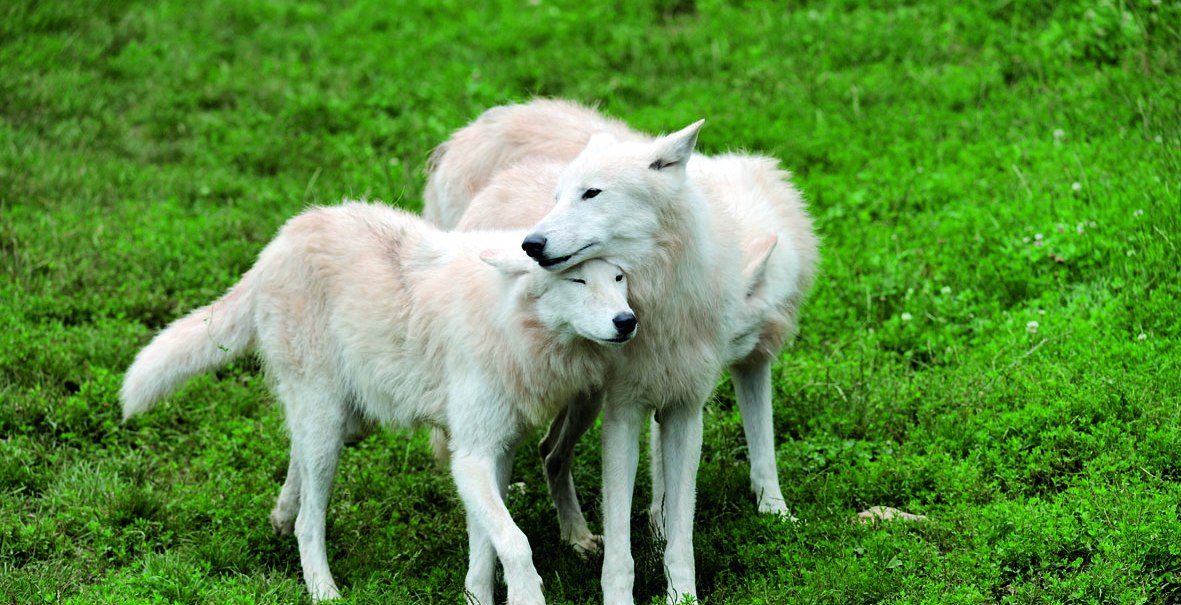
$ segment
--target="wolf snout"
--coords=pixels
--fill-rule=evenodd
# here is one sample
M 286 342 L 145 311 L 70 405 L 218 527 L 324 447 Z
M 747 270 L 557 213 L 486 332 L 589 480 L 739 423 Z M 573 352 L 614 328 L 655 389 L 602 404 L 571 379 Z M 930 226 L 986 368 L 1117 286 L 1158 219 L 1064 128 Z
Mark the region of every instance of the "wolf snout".
M 545 236 L 535 233 L 531 233 L 524 238 L 521 247 L 530 258 L 537 259 L 541 259 L 544 255 L 544 249 L 548 240 Z
M 616 328 L 619 337 L 627 337 L 633 333 L 637 325 L 637 320 L 633 313 L 629 312 L 624 312 L 616 315 L 612 320 Z

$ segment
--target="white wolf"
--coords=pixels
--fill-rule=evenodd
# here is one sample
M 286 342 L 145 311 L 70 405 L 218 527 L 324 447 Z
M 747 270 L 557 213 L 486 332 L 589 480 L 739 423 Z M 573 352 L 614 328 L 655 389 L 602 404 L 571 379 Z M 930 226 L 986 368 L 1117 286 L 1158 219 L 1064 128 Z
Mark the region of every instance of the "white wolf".
M 648 266 L 655 273 L 676 262 L 674 255 L 700 255 L 697 228 L 710 234 L 703 238 L 717 247 L 743 250 L 741 288 L 708 277 L 691 279 L 689 289 L 706 284 L 728 287 L 729 291 L 688 292 L 688 298 L 716 296 L 717 310 L 730 309 L 728 316 L 709 319 L 724 326 L 724 344 L 707 355 L 719 355 L 731 368 L 752 460 L 751 480 L 760 511 L 787 513 L 775 468 L 771 410 L 770 366 L 795 330 L 799 304 L 809 288 L 816 270 L 818 243 L 799 194 L 773 159 L 736 153 L 710 158 L 695 154 L 688 163 L 687 184 L 679 202 L 654 203 L 648 198 L 668 196 L 667 192 L 644 190 L 649 184 L 615 178 L 608 169 L 578 156 L 607 155 L 648 147 L 649 153 L 678 135 L 655 141 L 591 110 L 569 102 L 537 100 L 526 104 L 493 108 L 438 147 L 431 160 L 424 216 L 444 226 L 462 229 L 531 225 L 546 217 L 530 235 L 543 237 L 524 242 L 547 264 L 589 244 L 571 260 L 600 255 L 624 266 Z M 573 441 L 595 418 L 585 413 L 560 415 L 541 446 L 564 537 L 582 548 L 593 542 L 573 494 L 568 461 Z M 633 288 L 632 301 L 649 328 L 640 341 L 650 339 L 651 348 L 630 350 L 629 361 L 652 355 L 643 365 L 651 376 L 634 373 L 636 381 L 650 380 L 649 395 L 665 387 L 668 371 L 661 365 L 680 363 L 676 355 L 684 333 L 699 329 L 699 324 L 687 324 L 659 333 L 651 326 L 652 313 L 677 312 L 675 297 L 686 290 L 673 284 L 672 289 Z M 661 526 L 665 479 L 673 476 L 663 464 L 678 454 L 659 450 L 673 426 L 664 422 L 653 425 L 653 517 Z M 605 499 L 615 491 L 607 482 L 634 477 L 604 463 Z M 643 167 L 654 173 L 674 171 L 685 158 L 654 161 Z M 739 273 L 733 259 L 720 259 L 710 270 Z M 681 215 L 682 224 L 672 221 L 673 228 L 690 230 L 690 238 L 669 230 L 669 212 Z M 674 584 L 674 570 L 669 566 L 670 597 L 685 591 Z M 614 558 L 609 551 L 603 585 L 608 590 L 610 570 Z M 607 422 L 605 417 L 604 456 L 609 458 Z M 606 132 L 618 142 L 610 143 L 593 134 Z M 709 208 L 700 208 L 697 195 L 703 195 Z M 737 307 L 730 307 L 735 292 L 741 292 Z M 554 234 L 576 242 L 554 240 Z M 703 372 L 712 382 L 717 373 Z M 609 519 L 604 528 L 610 542 Z M 656 278 L 649 285 L 667 282 Z
M 650 143 L 614 140 L 606 136 L 593 137 L 583 152 L 559 174 L 555 206 L 524 242 L 527 251 L 546 267 L 556 270 L 598 254 L 616 262 L 632 277 L 631 304 L 645 323 L 645 333 L 627 348 L 604 384 L 603 447 L 604 565 L 601 578 L 606 604 L 631 603 L 635 569 L 630 546 L 631 503 L 638 457 L 638 441 L 645 418 L 654 410 L 661 424 L 662 477 L 667 489 L 663 529 L 667 540 L 664 555 L 669 599 L 696 594 L 692 539 L 695 479 L 701 446 L 702 407 L 723 367 L 731 326 L 742 301 L 741 253 L 733 244 L 736 236 L 687 177 L 686 168 L 701 123 Z
M 343 440 L 376 424 L 429 425 L 446 429 L 451 445 L 450 468 L 468 517 L 470 564 L 464 585 L 471 603 L 492 603 L 496 556 L 503 563 L 510 604 L 543 604 L 542 587 L 525 534 L 515 525 L 503 501 L 515 447 L 525 431 L 548 421 L 578 393 L 601 388 L 612 352 L 599 344 L 620 345 L 637 332 L 636 318 L 627 302 L 627 282 L 620 268 L 596 259 L 558 274 L 541 270 L 517 249 L 524 233 L 446 233 L 409 214 L 386 206 L 355 202 L 310 210 L 289 221 L 238 284 L 219 300 L 172 323 L 139 353 L 125 376 L 121 394 L 125 419 L 144 411 L 192 377 L 224 364 L 253 348 L 260 355 L 284 409 L 291 440 L 291 459 L 287 479 L 270 518 L 277 532 L 297 534 L 305 582 L 315 600 L 339 597 L 325 554 L 325 510 Z

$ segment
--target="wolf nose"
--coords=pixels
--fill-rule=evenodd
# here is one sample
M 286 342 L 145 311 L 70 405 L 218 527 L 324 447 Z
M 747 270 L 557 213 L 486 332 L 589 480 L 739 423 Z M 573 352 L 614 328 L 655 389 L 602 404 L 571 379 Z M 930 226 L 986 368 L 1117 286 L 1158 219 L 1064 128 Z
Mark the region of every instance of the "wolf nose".
M 537 259 L 543 255 L 544 250 L 547 240 L 544 236 L 537 234 L 528 234 L 522 242 L 522 248 L 530 258 Z
M 628 312 L 626 313 L 620 313 L 613 318 L 613 322 L 619 335 L 624 335 L 630 334 L 636 328 L 637 320 L 633 313 Z

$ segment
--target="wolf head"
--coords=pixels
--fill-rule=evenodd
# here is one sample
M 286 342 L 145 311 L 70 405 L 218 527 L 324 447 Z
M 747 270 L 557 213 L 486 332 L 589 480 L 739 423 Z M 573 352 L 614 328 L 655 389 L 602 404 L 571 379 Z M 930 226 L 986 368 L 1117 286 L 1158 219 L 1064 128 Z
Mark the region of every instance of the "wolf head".
M 560 175 L 555 194 L 555 206 L 523 240 L 522 249 L 541 266 L 552 271 L 560 271 L 590 258 L 625 259 L 642 258 L 661 234 L 663 223 L 686 183 L 686 165 L 691 155 L 703 121 L 699 121 L 679 131 L 650 142 L 620 141 L 605 132 L 594 135 L 583 150 Z
M 619 267 L 602 260 L 594 259 L 572 266 L 561 272 L 549 272 L 539 269 L 536 264 L 520 255 L 519 250 L 512 255 L 506 251 L 487 251 L 481 254 L 481 259 L 508 277 L 530 280 L 527 285 L 530 298 L 535 301 L 534 309 L 538 321 L 550 331 L 565 339 L 580 337 L 608 346 L 621 345 L 631 340 L 638 331 L 638 322 L 627 301 L 628 290 L 626 277 Z

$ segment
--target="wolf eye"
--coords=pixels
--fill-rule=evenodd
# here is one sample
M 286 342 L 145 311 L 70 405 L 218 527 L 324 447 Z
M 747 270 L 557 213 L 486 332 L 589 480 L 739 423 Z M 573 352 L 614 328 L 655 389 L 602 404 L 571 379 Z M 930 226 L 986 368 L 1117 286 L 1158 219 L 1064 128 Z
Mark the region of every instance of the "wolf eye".
M 602 193 L 600 189 L 593 188 L 589 188 L 583 193 L 582 198 L 584 200 L 593 198 Z
M 576 278 L 569 278 L 566 280 L 574 283 L 581 284 L 585 285 L 585 280 Z
M 622 281 L 624 276 L 621 274 L 620 274 L 616 276 L 615 281 L 618 282 Z

